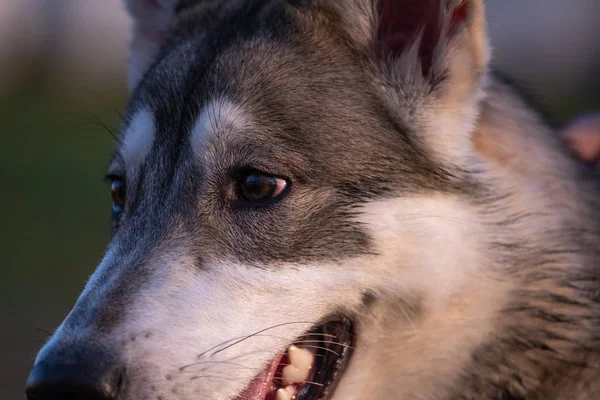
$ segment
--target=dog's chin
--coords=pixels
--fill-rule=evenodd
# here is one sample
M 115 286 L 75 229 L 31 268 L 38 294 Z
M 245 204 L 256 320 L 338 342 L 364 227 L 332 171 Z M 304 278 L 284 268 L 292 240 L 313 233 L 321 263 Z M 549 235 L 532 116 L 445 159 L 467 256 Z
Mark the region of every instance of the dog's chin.
M 322 324 L 314 327 L 283 351 L 262 370 L 235 400 L 322 400 L 331 398 L 351 358 L 355 338 L 352 321 L 345 317 L 332 317 Z

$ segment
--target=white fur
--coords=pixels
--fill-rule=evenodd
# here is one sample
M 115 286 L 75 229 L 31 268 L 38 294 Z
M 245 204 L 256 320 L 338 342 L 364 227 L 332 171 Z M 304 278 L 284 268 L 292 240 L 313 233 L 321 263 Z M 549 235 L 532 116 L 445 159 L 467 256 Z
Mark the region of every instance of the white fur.
M 190 138 L 191 144 L 196 153 L 201 153 L 203 149 L 203 145 L 207 139 L 230 132 L 242 132 L 244 128 L 248 127 L 250 123 L 249 116 L 242 108 L 223 98 L 218 98 L 210 101 L 201 111 L 193 127 Z
M 124 133 L 120 150 L 120 153 L 124 159 L 129 173 L 133 175 L 138 168 L 149 154 L 152 148 L 156 134 L 155 120 L 151 110 L 144 108 L 135 113 Z
M 369 284 L 384 300 L 386 296 L 409 299 L 412 293 L 424 299 L 423 310 L 418 320 L 411 320 L 411 309 L 402 310 L 406 320 L 394 322 L 393 327 L 379 324 L 386 319 L 386 315 L 366 315 L 363 322 L 367 327 L 360 335 L 361 339 L 353 356 L 352 366 L 361 366 L 347 369 L 334 397 L 335 400 L 356 400 L 370 398 L 416 398 L 434 398 L 446 383 L 450 387 L 468 362 L 472 350 L 485 341 L 492 332 L 495 314 L 505 305 L 508 284 L 497 279 L 489 269 L 491 262 L 481 250 L 486 238 L 481 218 L 474 208 L 461 199 L 444 195 L 432 195 L 427 197 L 401 198 L 372 202 L 364 207 L 365 211 L 360 220 L 368 226 L 379 254 L 364 267 L 362 279 L 371 280 Z M 396 380 L 393 385 L 388 381 L 392 375 Z M 392 334 L 385 329 L 394 329 Z M 435 381 L 438 386 L 429 384 Z
M 122 329 L 125 336 L 153 332 L 152 338 L 142 339 L 130 348 L 129 357 L 142 367 L 151 366 L 138 378 L 147 377 L 168 394 L 172 386 L 177 386 L 183 398 L 193 398 L 200 393 L 209 393 L 212 400 L 229 399 L 238 394 L 267 363 L 338 305 L 352 307 L 360 302 L 361 293 L 358 289 L 361 276 L 341 265 L 321 266 L 283 266 L 264 269 L 213 260 L 199 272 L 191 259 L 174 257 L 159 267 L 160 272 L 153 278 L 152 288 L 144 291 L 132 306 Z M 245 337 L 263 329 L 286 323 L 213 355 L 213 351 L 225 348 L 221 345 L 200 357 L 205 351 L 224 342 Z M 139 379 L 140 387 L 131 389 L 139 393 L 149 389 Z M 203 362 L 182 372 L 179 367 Z M 164 381 L 166 375 L 173 377 L 173 381 Z M 200 379 L 190 380 L 193 376 L 208 376 Z M 168 343 L 168 351 L 164 351 L 164 343 Z
M 443 195 L 433 195 L 426 197 L 404 198 L 376 201 L 366 205 L 359 220 L 371 228 L 371 235 L 380 255 L 378 262 L 385 264 L 377 268 L 388 274 L 385 278 L 396 292 L 402 288 L 422 291 L 430 299 L 441 302 L 460 291 L 468 278 L 481 264 L 481 256 L 478 250 L 481 227 L 474 217 L 476 213 L 464 201 Z
M 476 253 L 479 229 L 471 210 L 456 199 L 441 196 L 432 198 L 395 199 L 368 203 L 360 219 L 368 228 L 377 246 L 378 255 L 357 257 L 340 263 L 266 266 L 262 269 L 217 259 L 207 260 L 200 270 L 184 248 L 174 248 L 152 259 L 154 273 L 148 285 L 128 308 L 124 324 L 115 335 L 128 344 L 127 357 L 140 375 L 129 377 L 140 386 L 129 389 L 142 395 L 149 390 L 143 379 L 149 379 L 166 397 L 176 387 L 180 398 L 193 398 L 199 393 L 210 393 L 210 399 L 229 399 L 237 394 L 265 365 L 314 324 L 334 310 L 355 310 L 360 306 L 363 290 L 372 290 L 383 296 L 400 296 L 417 291 L 425 295 L 430 313 L 439 314 L 449 299 L 468 288 L 482 261 Z M 205 351 L 224 342 L 242 338 L 269 327 L 290 322 L 298 322 L 274 328 L 213 355 L 221 346 L 199 357 Z M 357 353 L 367 365 L 373 361 L 370 354 L 380 354 L 382 349 L 372 349 Z M 346 375 L 359 383 L 360 369 L 350 369 Z M 335 399 L 350 399 L 349 394 L 342 384 Z M 474 339 L 463 331 L 457 341 L 456 348 L 465 345 L 460 338 Z M 197 364 L 181 371 L 179 367 Z M 138 338 L 133 343 L 128 340 L 134 336 Z

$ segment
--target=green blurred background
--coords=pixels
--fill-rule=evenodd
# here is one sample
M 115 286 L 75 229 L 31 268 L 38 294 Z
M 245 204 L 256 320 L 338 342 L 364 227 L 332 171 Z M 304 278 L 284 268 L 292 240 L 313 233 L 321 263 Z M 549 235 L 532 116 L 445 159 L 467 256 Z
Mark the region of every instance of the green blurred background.
M 23 385 L 37 350 L 67 313 L 102 255 L 109 236 L 110 201 L 108 188 L 102 179 L 112 147 L 111 130 L 117 130 L 126 95 L 124 75 L 129 25 L 120 0 L 3 0 L 0 4 L 0 175 L 2 179 L 0 247 L 0 399 L 23 399 Z M 600 109 L 600 27 L 600 2 L 596 0 L 488 0 L 488 15 L 497 66 L 528 86 L 560 122 L 583 113 Z

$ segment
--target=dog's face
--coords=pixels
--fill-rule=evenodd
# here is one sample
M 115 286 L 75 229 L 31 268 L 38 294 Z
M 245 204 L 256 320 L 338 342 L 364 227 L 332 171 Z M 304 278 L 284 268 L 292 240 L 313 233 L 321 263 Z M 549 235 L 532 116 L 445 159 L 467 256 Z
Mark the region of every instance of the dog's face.
M 423 20 L 408 26 L 386 2 L 356 1 L 346 3 L 297 1 L 233 2 L 226 6 L 199 1 L 177 6 L 168 2 L 133 2 L 131 8 L 138 19 L 132 64 L 132 96 L 116 152 L 109 169 L 113 199 L 113 237 L 106 254 L 72 311 L 39 355 L 28 386 L 30 399 L 62 398 L 67 393 L 83 393 L 67 398 L 308 400 L 368 398 L 389 395 L 393 370 L 386 376 L 386 336 L 411 322 L 406 309 L 435 303 L 458 289 L 474 257 L 462 226 L 451 221 L 469 217 L 468 206 L 457 204 L 476 190 L 477 183 L 456 173 L 471 155 L 466 143 L 475 113 L 480 77 L 486 62 L 479 1 L 458 4 L 435 1 L 414 7 Z M 148 25 L 169 23 L 148 35 Z M 423 25 L 427 27 L 418 45 L 413 43 Z M 455 71 L 457 61 L 468 71 Z

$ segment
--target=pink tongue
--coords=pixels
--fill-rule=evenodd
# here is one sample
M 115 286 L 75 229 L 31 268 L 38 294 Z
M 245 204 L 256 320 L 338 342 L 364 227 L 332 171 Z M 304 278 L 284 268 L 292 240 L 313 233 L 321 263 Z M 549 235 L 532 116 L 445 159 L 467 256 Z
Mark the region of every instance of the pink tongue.
M 239 400 L 275 400 L 275 392 L 277 388 L 273 381 L 274 376 L 282 360 L 284 353 L 280 353 L 272 363 L 266 366 L 264 370 L 259 373 L 250 383 L 242 393 L 238 397 Z

